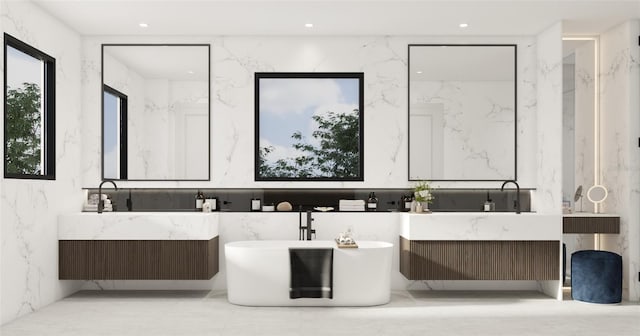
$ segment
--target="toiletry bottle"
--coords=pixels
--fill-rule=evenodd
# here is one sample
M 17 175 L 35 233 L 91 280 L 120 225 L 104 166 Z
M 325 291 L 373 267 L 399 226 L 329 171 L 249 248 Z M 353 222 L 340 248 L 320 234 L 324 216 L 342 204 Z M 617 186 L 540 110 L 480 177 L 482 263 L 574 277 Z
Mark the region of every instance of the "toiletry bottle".
M 218 211 L 218 198 L 216 197 L 207 197 L 205 203 L 209 203 L 211 207 L 211 211 Z
M 208 200 L 204 202 L 202 206 L 202 212 L 203 212 L 207 213 L 212 211 L 211 208 L 211 202 L 210 204 Z
M 409 196 L 404 196 L 404 211 L 408 212 L 411 211 L 412 207 L 412 196 L 408 195 Z
M 376 196 L 375 197 L 375 192 L 371 192 L 373 193 L 370 193 L 367 202 L 367 211 L 377 211 L 378 200 Z
M 255 198 L 254 196 L 251 201 L 251 211 L 261 211 L 261 199 L 259 198 Z
M 197 193 L 195 201 L 195 210 L 198 211 L 202 211 L 202 207 L 204 202 L 205 202 L 205 197 L 202 191 L 198 190 Z
M 484 212 L 490 212 L 495 211 L 495 204 L 490 197 L 490 195 L 488 191 L 487 194 L 487 198 L 484 204 L 483 208 Z

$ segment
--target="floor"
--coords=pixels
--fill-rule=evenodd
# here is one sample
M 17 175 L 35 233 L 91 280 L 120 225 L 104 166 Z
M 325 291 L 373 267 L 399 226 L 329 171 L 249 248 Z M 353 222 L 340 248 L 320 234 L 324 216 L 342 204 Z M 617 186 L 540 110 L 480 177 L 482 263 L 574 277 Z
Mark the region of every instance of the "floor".
M 1 336 L 22 335 L 291 335 L 491 335 L 581 335 L 640 335 L 640 304 L 603 305 L 582 303 L 574 301 L 558 301 L 534 292 L 465 292 L 407 291 L 393 292 L 391 302 L 387 305 L 363 308 L 281 307 L 250 307 L 236 306 L 227 302 L 225 292 L 150 292 L 82 291 L 4 326 L 0 330 Z

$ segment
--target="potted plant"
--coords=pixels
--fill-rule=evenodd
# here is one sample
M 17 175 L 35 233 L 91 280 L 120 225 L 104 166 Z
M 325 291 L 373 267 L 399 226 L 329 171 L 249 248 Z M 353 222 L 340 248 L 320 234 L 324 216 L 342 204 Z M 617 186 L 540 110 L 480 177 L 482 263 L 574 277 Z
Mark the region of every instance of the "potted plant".
M 433 202 L 434 198 L 433 194 L 430 192 L 434 189 L 430 186 L 428 181 L 419 181 L 414 188 L 414 198 L 417 203 L 416 206 L 416 212 L 429 212 L 429 204 Z

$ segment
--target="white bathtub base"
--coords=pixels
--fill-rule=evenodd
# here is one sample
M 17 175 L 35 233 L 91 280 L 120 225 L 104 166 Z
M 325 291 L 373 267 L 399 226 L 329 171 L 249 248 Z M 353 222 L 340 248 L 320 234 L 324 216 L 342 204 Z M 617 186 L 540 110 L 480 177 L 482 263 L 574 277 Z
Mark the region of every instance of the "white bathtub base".
M 225 250 L 227 273 L 228 301 L 234 304 L 249 306 L 372 306 L 385 304 L 390 301 L 390 282 L 392 251 L 393 244 L 384 242 L 358 241 L 358 249 L 338 249 L 333 241 L 242 241 L 225 244 Z M 290 276 L 288 247 L 307 247 L 311 248 L 334 247 L 333 272 L 333 299 L 319 298 L 311 298 L 289 299 Z

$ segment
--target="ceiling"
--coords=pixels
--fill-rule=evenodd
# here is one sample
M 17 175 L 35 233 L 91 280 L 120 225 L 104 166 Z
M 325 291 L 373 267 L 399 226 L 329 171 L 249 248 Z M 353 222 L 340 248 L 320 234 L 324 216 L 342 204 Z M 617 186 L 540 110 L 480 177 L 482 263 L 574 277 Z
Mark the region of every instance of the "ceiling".
M 565 34 L 577 35 L 598 34 L 624 21 L 640 17 L 640 0 L 625 1 L 527 0 L 493 1 L 471 0 L 462 1 L 458 0 L 344 0 L 340 1 L 320 0 L 275 1 L 269 0 L 136 0 L 132 1 L 114 0 L 32 0 L 39 6 L 83 35 L 343 35 L 460 35 L 464 36 L 481 35 L 535 35 L 556 22 L 564 20 Z M 305 23 L 313 23 L 313 28 L 304 28 Z M 149 24 L 147 28 L 138 27 L 141 22 Z M 460 28 L 459 23 L 467 23 L 470 27 Z

